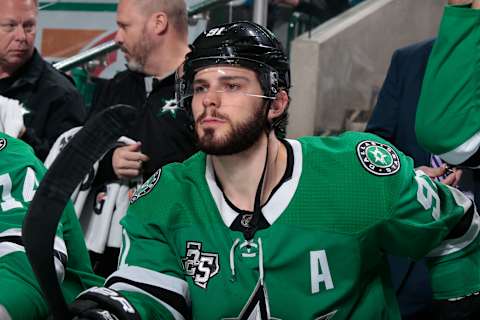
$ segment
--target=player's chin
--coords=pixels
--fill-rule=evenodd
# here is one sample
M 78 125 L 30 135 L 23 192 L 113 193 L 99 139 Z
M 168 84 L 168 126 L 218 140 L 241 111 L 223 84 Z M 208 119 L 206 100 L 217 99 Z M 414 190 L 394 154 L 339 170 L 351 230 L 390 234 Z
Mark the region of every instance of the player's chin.
M 223 128 L 219 126 L 203 125 L 199 125 L 196 130 L 197 132 L 197 136 L 201 139 L 205 139 L 212 140 L 221 139 L 225 134 L 225 128 Z
M 225 145 L 226 135 L 219 132 L 219 130 L 214 130 L 216 129 L 208 128 L 210 129 L 200 130 L 200 132 L 197 132 L 197 139 L 200 145 L 204 146 L 208 146 L 208 150 L 209 149 L 213 147 L 219 147 Z

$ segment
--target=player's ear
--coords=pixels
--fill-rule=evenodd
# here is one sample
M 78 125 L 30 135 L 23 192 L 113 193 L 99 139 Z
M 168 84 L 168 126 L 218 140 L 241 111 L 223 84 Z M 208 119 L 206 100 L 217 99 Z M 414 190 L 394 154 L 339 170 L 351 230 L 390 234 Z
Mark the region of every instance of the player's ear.
M 275 100 L 273 100 L 270 106 L 269 112 L 268 116 L 270 120 L 278 117 L 284 113 L 288 105 L 289 101 L 289 97 L 286 91 L 284 90 L 280 90 L 280 91 L 276 96 Z

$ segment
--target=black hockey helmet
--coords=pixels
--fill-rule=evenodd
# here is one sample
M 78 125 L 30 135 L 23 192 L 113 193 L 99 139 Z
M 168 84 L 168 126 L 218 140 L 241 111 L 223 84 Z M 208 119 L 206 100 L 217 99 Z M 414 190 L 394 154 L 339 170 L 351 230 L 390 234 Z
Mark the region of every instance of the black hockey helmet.
M 193 92 L 192 84 L 195 75 L 199 70 L 216 65 L 233 65 L 247 68 L 256 72 L 265 96 L 272 98 L 282 89 L 288 91 L 290 87 L 290 69 L 288 59 L 284 52 L 281 44 L 274 34 L 264 27 L 253 22 L 241 21 L 213 27 L 199 35 L 190 47 L 191 51 L 186 55 L 185 60 L 177 73 L 177 82 L 176 91 L 177 99 L 181 107 L 190 112 Z M 284 132 L 279 136 L 284 136 L 286 124 L 287 111 L 282 116 L 275 120 L 273 126 L 277 133 Z

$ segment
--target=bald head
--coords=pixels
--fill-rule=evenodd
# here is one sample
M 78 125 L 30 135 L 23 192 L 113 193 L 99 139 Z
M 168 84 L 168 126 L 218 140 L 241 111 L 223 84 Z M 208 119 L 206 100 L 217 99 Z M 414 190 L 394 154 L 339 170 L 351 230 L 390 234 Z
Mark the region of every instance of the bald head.
M 34 51 L 34 44 L 36 32 L 37 14 L 36 0 L 1 0 L 2 8 L 0 11 L 0 78 L 11 76 L 15 72 L 30 59 Z
M 167 15 L 169 20 L 172 24 L 178 33 L 185 35 L 188 31 L 187 10 L 185 0 L 135 0 L 136 4 L 141 8 L 141 12 L 146 16 L 149 16 L 157 12 L 165 12 Z

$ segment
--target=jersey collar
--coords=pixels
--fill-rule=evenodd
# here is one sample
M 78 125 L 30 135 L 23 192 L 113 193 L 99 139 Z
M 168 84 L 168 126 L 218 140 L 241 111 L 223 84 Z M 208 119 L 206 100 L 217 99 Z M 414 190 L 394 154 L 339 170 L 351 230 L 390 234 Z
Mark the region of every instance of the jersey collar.
M 293 170 L 291 179 L 287 180 L 279 187 L 262 208 L 262 212 L 267 221 L 271 225 L 277 220 L 290 203 L 297 189 L 301 175 L 303 158 L 301 144 L 295 140 L 289 140 L 285 140 L 289 143 L 293 150 Z M 227 202 L 222 192 L 216 183 L 211 156 L 207 156 L 206 161 L 206 169 L 205 176 L 208 187 L 224 223 L 229 229 L 238 214 Z

